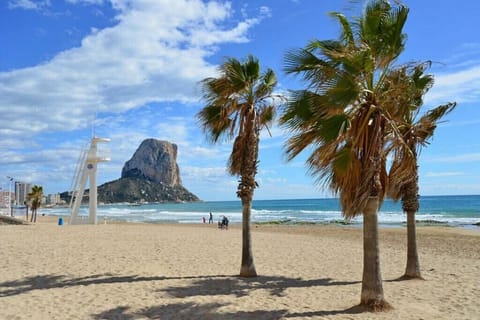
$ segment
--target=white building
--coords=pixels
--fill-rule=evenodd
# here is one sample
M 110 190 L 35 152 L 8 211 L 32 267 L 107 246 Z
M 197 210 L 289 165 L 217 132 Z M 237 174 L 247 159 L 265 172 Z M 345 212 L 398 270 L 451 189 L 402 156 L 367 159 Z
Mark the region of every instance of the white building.
M 54 194 L 48 194 L 46 198 L 46 204 L 49 205 L 56 205 L 61 203 L 60 194 L 58 193 Z
M 10 206 L 8 205 L 9 199 L 14 199 L 14 193 L 12 192 L 1 190 L 0 191 L 0 208 L 7 208 Z
M 27 197 L 30 192 L 31 192 L 33 185 L 29 183 L 27 183 L 17 182 L 19 181 L 15 182 L 15 204 L 18 205 L 22 205 L 27 201 Z

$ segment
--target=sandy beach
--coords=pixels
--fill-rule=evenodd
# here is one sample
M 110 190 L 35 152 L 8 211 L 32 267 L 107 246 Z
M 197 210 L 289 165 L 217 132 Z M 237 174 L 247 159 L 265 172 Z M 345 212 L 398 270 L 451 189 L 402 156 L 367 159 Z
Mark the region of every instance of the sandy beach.
M 55 218 L 41 217 L 36 225 L 0 225 L 0 266 L 0 319 L 425 319 L 479 319 L 480 273 L 480 231 L 441 227 L 418 227 L 418 238 L 420 261 L 425 280 L 394 281 L 404 273 L 406 254 L 406 230 L 399 228 L 381 228 L 381 262 L 385 296 L 395 310 L 379 314 L 359 313 L 355 306 L 359 303 L 362 271 L 362 231 L 358 228 L 334 226 L 283 226 L 259 225 L 252 228 L 253 252 L 259 278 L 243 279 L 238 277 L 241 255 L 241 226 L 234 225 L 227 231 L 217 230 L 216 225 L 144 224 L 123 223 L 75 226 L 68 225 L 58 226 Z

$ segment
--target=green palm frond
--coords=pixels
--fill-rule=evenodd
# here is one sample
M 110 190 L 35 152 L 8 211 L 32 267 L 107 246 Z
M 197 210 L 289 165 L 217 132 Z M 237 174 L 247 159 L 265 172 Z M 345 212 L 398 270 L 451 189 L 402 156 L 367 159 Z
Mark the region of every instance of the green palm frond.
M 409 12 L 408 8 L 402 5 L 393 8 L 387 0 L 376 0 L 368 2 L 364 14 L 359 22 L 360 33 L 363 42 L 371 49 L 373 54 L 376 58 L 376 63 L 379 68 L 385 68 L 398 57 L 404 48 L 406 37 L 403 33 L 403 29 Z
M 346 17 L 342 14 L 338 12 L 334 12 L 330 13 L 330 15 L 335 18 L 337 18 L 342 27 L 342 33 L 341 37 L 342 41 L 347 43 L 350 47 L 355 45 L 355 40 L 354 35 L 351 24 L 350 23 Z
M 43 196 L 43 187 L 36 185 L 35 184 L 32 188 L 30 193 L 28 193 L 27 198 L 30 203 L 31 209 L 35 211 L 36 210 L 40 207 Z
M 212 142 L 217 142 L 222 135 L 230 128 L 233 121 L 229 117 L 225 109 L 220 106 L 214 105 L 207 106 L 198 113 L 197 116 L 204 131 L 208 133 L 207 136 L 211 138 Z
M 318 57 L 311 51 L 303 49 L 291 50 L 286 53 L 285 60 L 284 71 L 287 73 L 296 73 L 294 74 L 302 73 L 302 76 L 305 81 L 311 83 L 321 83 L 327 79 L 333 77 L 338 72 L 337 67 L 334 62 L 325 60 Z

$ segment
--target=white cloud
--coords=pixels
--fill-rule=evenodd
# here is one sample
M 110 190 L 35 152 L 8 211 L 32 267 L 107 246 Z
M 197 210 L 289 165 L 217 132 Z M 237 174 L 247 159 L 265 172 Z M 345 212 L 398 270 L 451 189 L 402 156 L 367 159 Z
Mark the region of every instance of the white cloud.
M 174 123 L 168 122 L 161 123 L 155 128 L 158 133 L 158 137 L 163 140 L 171 141 L 175 141 L 176 144 L 188 144 L 189 135 L 188 134 L 188 130 L 187 126 L 183 123 Z
M 458 103 L 478 101 L 480 98 L 480 65 L 476 65 L 459 71 L 457 71 L 435 75 L 435 83 L 433 87 L 426 96 L 425 102 L 429 104 L 442 104 L 455 101 Z
M 438 162 L 455 163 L 476 162 L 480 161 L 480 153 L 470 153 L 468 154 L 463 154 L 451 156 L 436 157 L 434 158 L 426 159 L 426 161 L 431 162 Z
M 39 1 L 25 0 L 10 0 L 8 3 L 8 8 L 10 9 L 14 9 L 35 10 L 40 10 L 51 5 L 51 4 L 50 0 Z
M 434 178 L 439 177 L 451 177 L 458 176 L 462 176 L 465 174 L 462 172 L 427 172 L 425 175 L 425 177 L 432 177 Z
M 222 181 L 234 179 L 227 172 L 226 167 L 204 167 L 186 166 L 182 166 L 180 174 L 183 180 L 196 181 L 196 182 L 201 181 L 207 183 L 218 183 Z
M 215 73 L 215 67 L 205 60 L 223 43 L 247 41 L 247 32 L 260 18 L 247 19 L 234 24 L 228 21 L 233 13 L 229 3 L 179 0 L 148 0 L 140 1 L 112 0 L 112 5 L 118 12 L 116 26 L 94 31 L 82 40 L 81 46 L 59 53 L 49 61 L 37 66 L 0 73 L 0 110 L 10 110 L 7 116 L 0 118 L 0 127 L 4 130 L 22 130 L 24 135 L 33 135 L 40 132 L 59 130 L 70 130 L 85 127 L 95 112 L 121 112 L 154 101 L 176 101 L 189 102 L 198 101 L 195 90 L 198 80 Z M 14 1 L 10 4 L 28 6 L 28 2 Z M 101 1 L 81 1 L 92 3 Z
M 206 61 L 223 43 L 239 43 L 248 41 L 248 30 L 268 15 L 265 9 L 260 10 L 257 17 L 238 20 L 229 2 L 190 0 L 109 0 L 116 13 L 114 26 L 103 29 L 92 28 L 90 34 L 82 39 L 80 46 L 58 53 L 50 60 L 36 66 L 0 73 L 0 146 L 4 151 L 0 160 L 1 169 L 19 180 L 33 182 L 48 181 L 49 189 L 45 192 L 64 191 L 69 187 L 82 145 L 90 140 L 88 130 L 80 131 L 90 127 L 95 115 L 99 115 L 95 121 L 98 135 L 111 137 L 111 143 L 101 147 L 111 154 L 111 162 L 100 164 L 98 182 L 100 183 L 118 178 L 125 163 L 144 139 L 153 137 L 174 142 L 180 146 L 177 162 L 184 164 L 194 164 L 199 159 L 212 162 L 210 166 L 221 165 L 222 174 L 216 174 L 216 169 L 202 171 L 185 169 L 189 178 L 202 177 L 214 183 L 220 180 L 235 181 L 225 173 L 223 145 L 210 148 L 199 146 L 206 139 L 198 134 L 198 126 L 190 120 L 161 116 L 198 100 L 196 90 L 198 81 L 216 72 L 216 67 Z M 11 0 L 8 7 L 42 11 L 51 9 L 50 1 Z M 59 131 L 61 135 L 76 131 L 82 136 L 67 144 L 60 145 L 54 136 L 47 146 L 38 136 Z M 70 4 L 97 5 L 106 4 L 108 0 L 69 0 Z M 151 102 L 184 102 L 174 105 L 163 103 L 155 110 L 144 105 Z
M 434 73 L 435 82 L 433 87 L 426 96 L 425 102 L 434 105 L 443 104 L 447 102 L 455 101 L 458 103 L 466 103 L 480 100 L 480 59 L 478 58 L 480 51 L 480 42 L 473 42 L 471 43 L 465 43 L 456 49 L 454 54 L 452 55 L 443 63 L 433 65 L 436 70 Z
M 66 0 L 67 3 L 75 4 L 79 4 L 96 5 L 101 5 L 106 1 L 104 0 Z
M 478 194 L 478 190 L 480 189 L 480 184 L 476 183 L 447 183 L 437 184 L 439 183 L 433 184 L 423 183 L 420 187 L 420 194 L 425 195 L 459 195 Z

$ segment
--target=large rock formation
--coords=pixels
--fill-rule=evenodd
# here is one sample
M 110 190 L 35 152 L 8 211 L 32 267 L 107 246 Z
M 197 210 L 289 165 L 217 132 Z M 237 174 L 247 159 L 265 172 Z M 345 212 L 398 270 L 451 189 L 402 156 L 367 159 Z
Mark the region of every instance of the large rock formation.
M 130 160 L 126 162 L 122 170 L 121 178 L 136 178 L 148 180 L 155 183 L 161 183 L 170 186 L 176 186 L 182 184 L 180 179 L 179 168 L 176 162 L 177 152 L 177 145 L 164 141 L 153 139 L 148 139 L 143 141 Z
M 182 186 L 179 170 L 176 160 L 177 154 L 177 146 L 169 142 L 153 139 L 148 139 L 143 141 L 134 154 L 131 159 L 126 162 L 122 170 L 121 178 L 117 180 L 106 183 L 98 187 L 98 201 L 106 203 L 132 202 L 187 202 L 200 201 L 200 199 Z

